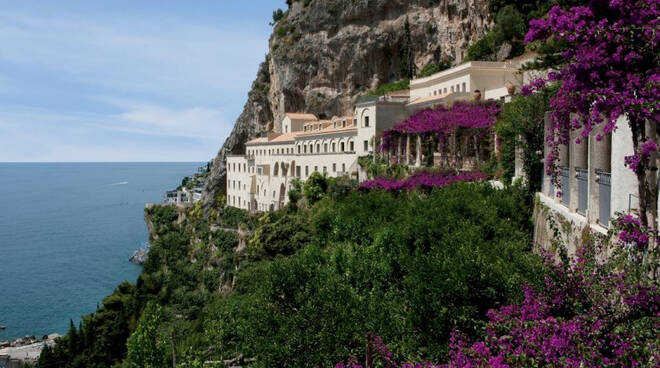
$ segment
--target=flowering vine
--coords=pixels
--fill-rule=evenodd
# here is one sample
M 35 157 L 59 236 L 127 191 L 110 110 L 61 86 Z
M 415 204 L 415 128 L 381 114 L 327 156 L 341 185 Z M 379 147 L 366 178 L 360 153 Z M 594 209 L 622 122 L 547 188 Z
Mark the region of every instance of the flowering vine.
M 378 178 L 366 181 L 361 184 L 360 188 L 364 190 L 377 190 L 396 191 L 413 190 L 423 188 L 438 188 L 447 186 L 456 182 L 468 182 L 487 179 L 488 175 L 483 173 L 477 172 L 454 174 L 420 171 L 414 173 L 409 177 L 403 180 L 399 180 L 388 178 Z
M 645 174 L 651 165 L 650 155 L 657 150 L 657 145 L 649 139 L 660 132 L 660 69 L 657 50 L 660 43 L 660 0 L 590 0 L 587 6 L 574 7 L 567 10 L 555 5 L 549 12 L 547 18 L 532 20 L 525 41 L 529 43 L 550 40 L 559 41 L 566 46 L 561 55 L 566 62 L 557 72 L 549 73 L 547 80 L 538 80 L 521 89 L 523 93 L 531 93 L 547 82 L 557 81 L 560 86 L 556 95 L 551 102 L 552 111 L 549 118 L 552 125 L 546 140 L 551 150 L 546 161 L 547 172 L 559 185 L 559 170 L 558 163 L 559 147 L 569 143 L 572 130 L 580 133 L 575 142 L 579 144 L 593 134 L 598 141 L 615 130 L 622 117 L 626 117 L 632 131 L 633 144 L 636 154 L 626 158 L 626 163 L 636 174 L 639 182 L 641 219 L 643 224 L 648 224 L 647 213 L 657 213 L 657 182 Z
M 454 331 L 450 340 L 450 353 L 445 363 L 418 362 L 414 363 L 398 363 L 380 338 L 376 337 L 372 343 L 373 351 L 384 367 L 439 368 L 493 367 L 502 368 L 527 367 L 657 367 L 660 363 L 660 298 L 660 291 L 656 284 L 643 284 L 630 277 L 624 272 L 614 272 L 610 264 L 597 262 L 596 247 L 587 246 L 578 252 L 576 257 L 570 264 L 556 263 L 550 258 L 545 258 L 549 272 L 543 287 L 536 291 L 525 285 L 523 302 L 491 310 L 487 314 L 488 320 L 484 339 L 477 341 L 472 341 L 458 331 Z M 357 366 L 337 365 L 342 368 Z
M 488 132 L 492 128 L 496 121 L 496 117 L 500 110 L 496 103 L 492 102 L 480 102 L 458 101 L 449 106 L 443 106 L 435 108 L 424 109 L 417 112 L 404 121 L 397 124 L 391 129 L 384 131 L 382 135 L 382 143 L 379 147 L 381 151 L 386 150 L 393 147 L 398 137 L 411 134 L 443 137 L 454 132 L 458 129 L 465 129 L 477 132 Z

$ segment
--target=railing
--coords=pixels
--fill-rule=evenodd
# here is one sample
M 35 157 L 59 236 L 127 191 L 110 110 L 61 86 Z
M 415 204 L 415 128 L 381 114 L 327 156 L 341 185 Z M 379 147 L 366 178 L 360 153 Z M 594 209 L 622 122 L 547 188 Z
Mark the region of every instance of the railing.
M 588 170 L 580 168 L 576 168 L 576 176 L 578 187 L 578 207 L 577 212 L 585 216 L 588 206 Z
M 562 202 L 566 207 L 570 207 L 570 193 L 571 191 L 569 174 L 570 176 L 570 169 L 567 167 L 561 167 L 561 174 L 562 196 Z
M 637 211 L 638 213 L 639 209 L 639 196 L 632 193 L 629 193 L 628 210 L 628 214 L 631 214 L 633 210 Z M 636 198 L 637 200 L 637 204 L 635 207 L 633 204 L 633 198 Z
M 610 220 L 611 190 L 611 173 L 599 171 L 597 173 L 597 181 L 599 185 L 599 223 L 603 226 L 608 228 Z

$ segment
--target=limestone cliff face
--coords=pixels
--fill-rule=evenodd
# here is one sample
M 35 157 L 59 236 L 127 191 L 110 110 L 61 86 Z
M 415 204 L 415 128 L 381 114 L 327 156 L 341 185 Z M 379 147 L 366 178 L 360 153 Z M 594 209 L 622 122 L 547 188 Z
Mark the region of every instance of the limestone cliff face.
M 411 49 L 415 66 L 419 70 L 429 63 L 443 61 L 460 62 L 468 45 L 486 33 L 491 24 L 487 0 L 312 0 L 306 7 L 303 1 L 294 2 L 271 36 L 269 55 L 260 68 L 244 109 L 233 130 L 218 153 L 206 188 L 205 205 L 207 209 L 219 189 L 224 187 L 226 154 L 243 154 L 243 144 L 263 131 L 272 130 L 278 131 L 285 112 L 310 112 L 324 118 L 351 112 L 354 104 L 362 93 L 379 85 L 403 78 L 401 64 L 406 61 L 402 49 Z M 409 24 L 409 33 L 405 31 L 406 20 Z

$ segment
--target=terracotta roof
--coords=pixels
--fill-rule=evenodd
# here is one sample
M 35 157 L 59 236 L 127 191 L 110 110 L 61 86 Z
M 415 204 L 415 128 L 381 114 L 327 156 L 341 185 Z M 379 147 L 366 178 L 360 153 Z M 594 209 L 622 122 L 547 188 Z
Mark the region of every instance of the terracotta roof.
M 246 145 L 262 144 L 269 143 L 278 143 L 293 142 L 296 136 L 301 133 L 296 132 L 294 133 L 282 134 L 278 134 L 275 136 L 271 136 L 271 138 L 263 137 L 254 139 L 247 142 Z
M 404 90 L 399 90 L 387 92 L 386 95 L 386 96 L 395 97 L 409 97 L 410 93 L 410 90 L 408 89 L 402 89 Z
M 327 134 L 340 133 L 346 131 L 350 131 L 355 130 L 358 128 L 356 126 L 351 123 L 350 126 L 348 123 L 346 127 L 341 127 L 335 128 L 331 127 L 324 129 L 320 131 L 316 130 L 307 132 L 299 132 L 299 134 L 295 137 L 305 137 L 321 135 Z
M 275 138 L 269 141 L 270 142 L 287 142 L 294 141 L 295 137 L 300 134 L 296 132 L 297 133 L 292 133 L 282 134 Z
M 247 144 L 251 144 L 264 143 L 268 142 L 268 139 L 264 137 L 260 137 L 262 138 L 256 138 L 251 140 L 245 143 Z
M 409 103 L 408 102 L 408 106 L 416 105 L 431 102 L 438 101 L 443 99 L 451 95 L 451 93 L 444 93 L 446 94 L 442 94 L 425 97 L 419 98 Z
M 286 113 L 285 115 L 291 119 L 296 120 L 306 120 L 315 121 L 319 119 L 313 114 L 307 113 Z

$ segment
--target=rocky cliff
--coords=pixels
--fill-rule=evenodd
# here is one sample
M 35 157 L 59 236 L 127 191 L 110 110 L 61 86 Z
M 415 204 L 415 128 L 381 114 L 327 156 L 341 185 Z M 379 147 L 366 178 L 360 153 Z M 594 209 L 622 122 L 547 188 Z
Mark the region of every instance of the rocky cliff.
M 205 207 L 209 208 L 225 182 L 225 159 L 227 155 L 243 153 L 243 143 L 263 132 L 270 130 L 278 131 L 285 112 L 310 112 L 322 117 L 349 113 L 360 95 L 385 83 L 403 78 L 411 69 L 403 67 L 410 58 L 418 71 L 429 63 L 444 61 L 456 64 L 460 62 L 468 45 L 486 33 L 492 22 L 488 9 L 488 0 L 306 0 L 294 2 L 276 26 L 270 40 L 268 57 L 260 67 L 243 112 L 216 157 L 205 191 Z

